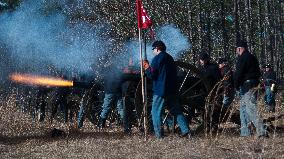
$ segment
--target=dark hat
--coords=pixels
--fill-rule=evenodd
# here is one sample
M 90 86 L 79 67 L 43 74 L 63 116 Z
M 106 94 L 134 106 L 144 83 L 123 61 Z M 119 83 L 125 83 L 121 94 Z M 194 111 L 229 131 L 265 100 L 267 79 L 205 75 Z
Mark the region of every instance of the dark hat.
M 240 47 L 247 48 L 248 46 L 247 47 L 247 42 L 243 40 L 238 40 L 240 41 L 237 41 L 236 47 Z
M 225 58 L 219 58 L 218 60 L 218 64 L 220 64 L 228 62 Z
M 200 54 L 199 57 L 200 60 L 209 60 L 210 58 L 208 54 L 204 52 Z
M 166 50 L 166 46 L 165 46 L 164 42 L 160 41 L 155 41 L 152 45 L 153 49 L 157 48 L 157 46 L 160 50 L 165 51 Z

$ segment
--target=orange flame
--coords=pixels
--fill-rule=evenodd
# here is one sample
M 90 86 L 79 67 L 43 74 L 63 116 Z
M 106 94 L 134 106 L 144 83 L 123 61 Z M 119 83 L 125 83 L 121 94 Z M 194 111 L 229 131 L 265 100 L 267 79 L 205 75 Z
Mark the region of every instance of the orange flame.
M 50 86 L 65 87 L 69 87 L 73 86 L 73 81 L 63 80 L 65 79 L 52 77 L 45 76 L 41 76 L 26 74 L 14 73 L 10 75 L 10 79 L 15 82 L 32 85 Z

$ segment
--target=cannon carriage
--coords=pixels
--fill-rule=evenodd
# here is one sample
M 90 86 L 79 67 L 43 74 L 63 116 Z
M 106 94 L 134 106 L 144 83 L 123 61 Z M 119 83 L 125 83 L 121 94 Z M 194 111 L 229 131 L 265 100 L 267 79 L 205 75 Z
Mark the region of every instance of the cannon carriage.
M 208 133 L 219 127 L 217 126 L 223 121 L 228 121 L 228 116 L 227 112 L 231 112 L 230 110 L 222 111 L 222 96 L 223 92 L 222 85 L 222 81 L 218 82 L 215 86 L 211 86 L 211 83 L 205 78 L 200 70 L 192 64 L 179 61 L 175 61 L 178 73 L 178 96 L 181 107 L 182 105 L 183 112 L 186 117 L 189 121 L 190 127 L 195 133 L 203 132 Z M 144 121 L 143 117 L 144 115 L 141 106 L 142 106 L 141 91 L 139 91 L 136 96 L 135 100 L 136 106 L 137 112 L 142 112 L 138 116 L 139 122 L 137 124 L 141 126 Z M 237 124 L 240 124 L 239 119 L 239 115 L 237 111 L 234 111 L 234 113 L 230 115 L 230 119 L 229 120 Z M 151 87 L 148 87 L 148 110 L 152 109 L 151 108 Z M 166 113 L 162 121 L 164 125 L 167 125 L 167 118 L 171 118 L 171 114 Z M 168 128 L 171 132 L 176 132 L 176 128 L 175 126 L 170 129 Z M 141 83 L 139 83 L 138 88 L 141 90 Z M 174 117 L 172 118 L 173 121 L 175 125 Z M 150 116 L 149 111 L 148 112 L 148 116 Z M 148 121 L 152 121 L 149 118 Z
M 206 125 L 211 125 L 205 123 L 210 123 L 210 120 L 205 121 L 205 118 L 212 112 L 207 112 L 205 108 L 207 96 L 212 89 L 209 82 L 202 76 L 202 74 L 198 68 L 191 64 L 179 61 L 176 61 L 178 71 L 179 91 L 178 97 L 184 113 L 192 127 L 197 130 L 205 129 Z M 146 95 L 147 101 L 147 114 L 143 114 L 146 112 L 143 109 L 144 106 L 142 100 L 142 85 L 141 80 L 140 73 L 125 73 L 123 75 L 125 79 L 123 95 L 124 100 L 128 116 L 133 126 L 139 128 L 139 130 L 144 131 L 144 120 L 147 120 L 148 126 L 151 130 L 151 116 L 150 114 L 152 98 L 152 90 L 151 81 L 147 79 L 147 91 Z M 101 88 L 103 87 L 98 87 L 98 84 L 94 84 L 94 85 L 90 90 L 86 92 L 81 101 L 81 104 L 86 106 L 88 112 L 90 112 L 85 115 L 95 124 L 97 124 L 102 104 L 103 94 Z M 114 109 L 109 116 L 108 124 L 117 123 L 118 118 L 117 114 Z M 171 116 L 169 113 L 165 113 L 163 121 L 163 124 L 166 125 L 167 119 L 171 120 Z M 176 127 L 172 127 L 167 129 L 175 133 Z M 98 99 L 98 95 L 101 96 Z
M 236 107 L 231 107 L 228 109 L 223 109 L 222 104 L 222 80 L 216 84 L 213 88 L 207 80 L 202 75 L 202 74 L 198 68 L 191 64 L 179 61 L 176 61 L 176 65 L 178 70 L 179 92 L 178 97 L 184 113 L 188 120 L 191 128 L 197 133 L 200 131 L 211 132 L 224 122 L 230 121 L 236 124 L 240 125 L 239 117 L 239 113 Z M 84 118 L 86 118 L 95 125 L 97 125 L 103 102 L 104 93 L 102 80 L 95 80 L 95 82 L 91 83 L 78 82 L 74 81 L 74 87 L 63 88 L 67 91 L 58 91 L 58 88 L 46 88 L 47 92 L 42 94 L 44 97 L 34 98 L 39 102 L 30 102 L 38 108 L 37 104 L 43 104 L 40 102 L 46 102 L 45 106 L 46 116 L 49 116 L 51 120 L 54 118 L 67 122 L 69 120 L 74 123 L 81 107 L 85 109 Z M 141 86 L 142 88 L 140 73 L 137 71 L 132 71 L 122 74 L 125 81 L 123 84 L 123 97 L 130 123 L 133 127 L 137 127 L 140 131 L 144 132 L 144 121 L 146 118 L 150 130 L 151 128 L 151 114 L 150 116 L 152 92 L 151 81 L 147 79 L 147 114 L 144 114 L 142 99 L 142 95 Z M 117 113 L 115 109 L 113 109 L 108 116 L 108 126 L 112 126 L 114 124 L 121 124 Z M 168 119 L 171 119 L 171 115 L 167 112 L 164 116 L 163 123 L 166 127 Z M 58 110 L 58 105 L 66 105 L 63 109 L 63 115 L 56 116 L 56 113 L 60 114 Z M 169 131 L 174 132 L 179 128 L 173 124 L 171 128 L 167 127 Z M 29 95 L 28 99 L 32 99 L 31 95 Z M 41 113 L 37 111 L 37 112 L 31 114 Z

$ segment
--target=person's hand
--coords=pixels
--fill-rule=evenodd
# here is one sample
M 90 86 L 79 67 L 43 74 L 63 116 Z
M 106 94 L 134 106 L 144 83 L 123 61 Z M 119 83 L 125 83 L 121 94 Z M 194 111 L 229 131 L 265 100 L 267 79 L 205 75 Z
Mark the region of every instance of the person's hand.
M 143 60 L 143 62 L 142 62 L 144 70 L 148 69 L 150 66 L 148 60 Z

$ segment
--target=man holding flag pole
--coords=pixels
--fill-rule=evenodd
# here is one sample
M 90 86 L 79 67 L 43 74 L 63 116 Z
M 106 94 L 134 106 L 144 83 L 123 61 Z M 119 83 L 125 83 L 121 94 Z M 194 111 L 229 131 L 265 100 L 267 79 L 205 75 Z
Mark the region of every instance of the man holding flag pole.
M 151 114 L 156 138 L 163 138 L 161 129 L 162 125 L 161 116 L 166 104 L 170 112 L 175 118 L 181 130 L 181 137 L 190 137 L 190 132 L 187 121 L 182 112 L 181 106 L 179 104 L 177 96 L 177 72 L 175 63 L 173 57 L 166 52 L 166 48 L 165 44 L 161 41 L 155 41 L 152 46 L 152 49 L 155 56 L 150 66 L 146 58 L 145 59 L 146 55 L 144 55 L 144 59 L 142 59 L 142 48 L 141 29 L 146 29 L 152 25 L 152 22 L 142 5 L 142 0 L 136 0 L 137 14 L 139 33 L 139 39 L 141 66 L 142 91 L 143 101 L 145 139 L 147 139 L 147 108 L 146 81 L 144 77 L 144 70 L 147 77 L 153 80 L 153 98 Z
M 177 93 L 178 95 L 178 91 L 177 70 L 176 65 L 172 56 L 166 52 L 166 45 L 161 41 L 155 41 L 152 45 L 153 54 L 155 56 L 152 61 L 150 66 L 148 60 L 143 60 L 143 67 L 145 71 L 146 76 L 153 81 L 153 96 L 151 113 L 155 135 L 158 139 L 163 137 L 162 130 L 162 122 L 161 115 L 164 113 L 165 107 L 169 110 L 170 114 L 174 116 L 176 121 L 180 128 L 181 132 L 180 137 L 190 137 L 190 132 L 187 121 L 183 114 L 181 106 L 179 103 Z

